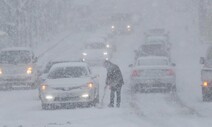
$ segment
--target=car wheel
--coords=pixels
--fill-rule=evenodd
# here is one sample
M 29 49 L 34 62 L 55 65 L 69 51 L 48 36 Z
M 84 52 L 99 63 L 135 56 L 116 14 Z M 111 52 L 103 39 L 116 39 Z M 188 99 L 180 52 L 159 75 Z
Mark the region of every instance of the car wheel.
M 207 102 L 208 101 L 208 97 L 203 95 L 202 97 L 203 101 L 203 102 Z
M 31 83 L 30 85 L 31 89 L 36 89 L 37 87 L 37 83 Z
M 173 84 L 168 87 L 168 91 L 166 92 L 173 93 L 177 91 L 177 90 L 176 86 L 177 85 Z
M 42 108 L 43 110 L 47 110 L 48 108 L 48 104 L 43 104 L 42 102 Z
M 53 104 L 43 104 L 42 102 L 42 109 L 47 110 L 57 109 L 55 108 L 57 107 Z
M 97 104 L 99 103 L 99 94 L 98 94 L 94 101 L 94 105 L 95 104 L 94 106 Z
M 209 101 L 210 97 L 207 93 L 205 88 L 203 86 L 202 89 L 202 96 L 203 102 L 205 102 Z
M 99 92 L 98 92 L 95 98 L 90 104 L 92 106 L 96 106 L 97 103 L 98 105 L 99 101 Z

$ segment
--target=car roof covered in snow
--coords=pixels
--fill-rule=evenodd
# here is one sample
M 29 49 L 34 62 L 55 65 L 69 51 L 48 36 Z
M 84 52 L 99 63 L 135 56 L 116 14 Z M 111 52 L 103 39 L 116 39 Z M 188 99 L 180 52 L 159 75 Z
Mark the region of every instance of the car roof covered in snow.
M 12 47 L 10 48 L 5 48 L 0 50 L 3 51 L 12 51 L 23 50 L 32 52 L 32 49 L 27 47 Z

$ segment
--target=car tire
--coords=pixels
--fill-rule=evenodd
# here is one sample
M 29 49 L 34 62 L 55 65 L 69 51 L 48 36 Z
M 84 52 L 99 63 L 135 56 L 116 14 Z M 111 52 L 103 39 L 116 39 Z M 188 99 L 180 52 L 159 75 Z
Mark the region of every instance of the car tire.
M 48 108 L 48 104 L 43 104 L 42 102 L 42 106 L 41 104 L 43 110 L 47 110 Z
M 177 90 L 176 86 L 177 85 L 173 84 L 168 87 L 168 91 L 167 92 L 171 93 L 175 93 Z
M 94 106 L 95 106 L 100 102 L 99 99 L 99 93 L 98 91 L 97 95 L 93 101 L 91 105 Z
M 206 102 L 210 100 L 209 95 L 207 93 L 205 88 L 203 86 L 202 89 L 202 96 L 203 102 Z
M 36 89 L 37 87 L 37 83 L 35 82 L 36 83 L 31 83 L 30 86 L 31 89 Z
M 56 108 L 54 104 L 43 104 L 42 102 L 42 109 L 45 110 L 52 110 Z
M 208 98 L 207 97 L 203 95 L 202 97 L 203 101 L 203 102 L 207 102 L 208 100 Z

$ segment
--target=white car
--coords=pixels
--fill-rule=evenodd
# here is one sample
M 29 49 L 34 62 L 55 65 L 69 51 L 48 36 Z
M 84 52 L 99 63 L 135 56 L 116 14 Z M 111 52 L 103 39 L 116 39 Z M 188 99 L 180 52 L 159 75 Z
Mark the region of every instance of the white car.
M 6 48 L 1 50 L 0 53 L 0 87 L 4 89 L 10 89 L 14 87 L 30 87 L 35 88 L 37 85 L 38 77 L 36 61 L 37 63 L 37 57 L 36 57 L 31 49 L 23 47 L 15 47 L 13 48 Z
M 99 85 L 98 80 L 96 76 L 92 76 L 91 72 L 87 64 L 83 62 L 67 62 L 63 63 L 59 63 L 52 66 L 49 73 L 47 78 L 44 83 L 40 86 L 41 91 L 40 92 L 41 96 L 42 108 L 45 109 L 50 109 L 55 108 L 58 106 L 64 106 L 68 105 L 75 106 L 93 106 L 97 103 L 99 102 Z
M 138 91 L 142 91 L 147 92 L 153 90 L 162 90 L 175 91 L 176 89 L 175 77 L 174 64 L 170 63 L 169 59 L 167 57 L 153 56 L 145 56 L 137 59 L 135 65 L 129 65 L 132 67 L 131 80 L 132 90 Z
M 91 41 L 93 42 L 86 43 L 83 50 L 82 51 L 82 61 L 84 61 L 91 65 L 102 65 L 105 60 L 109 60 L 112 56 L 112 53 L 110 49 L 110 45 L 102 41 Z
M 111 16 L 111 21 L 112 23 L 110 27 L 111 27 L 111 31 L 116 34 L 124 34 L 128 33 L 128 34 L 132 32 L 133 31 L 132 14 L 126 13 L 118 13 L 116 14 Z

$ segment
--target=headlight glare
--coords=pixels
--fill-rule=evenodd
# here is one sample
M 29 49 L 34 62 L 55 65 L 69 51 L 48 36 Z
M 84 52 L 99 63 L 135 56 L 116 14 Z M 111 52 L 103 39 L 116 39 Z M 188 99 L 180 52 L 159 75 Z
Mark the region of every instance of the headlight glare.
M 82 53 L 82 55 L 87 56 L 87 53 Z
M 87 98 L 89 97 L 89 94 L 85 93 L 87 94 L 82 94 L 82 96 L 80 97 Z
M 32 67 L 28 67 L 27 70 L 26 74 L 27 73 L 28 74 L 32 74 Z
M 93 88 L 94 86 L 95 85 L 91 82 L 87 84 L 88 88 Z
M 108 55 L 108 53 L 106 52 L 102 53 L 105 55 Z
M 42 86 L 41 84 L 41 90 L 44 91 L 47 89 L 47 85 L 43 84 Z
M 55 98 L 51 95 L 47 95 L 44 97 L 48 100 L 53 100 Z
M 2 69 L 0 67 L 0 75 L 4 74 L 3 73 Z
M 206 81 L 204 81 L 203 84 L 204 87 L 207 87 L 208 86 L 208 82 Z

